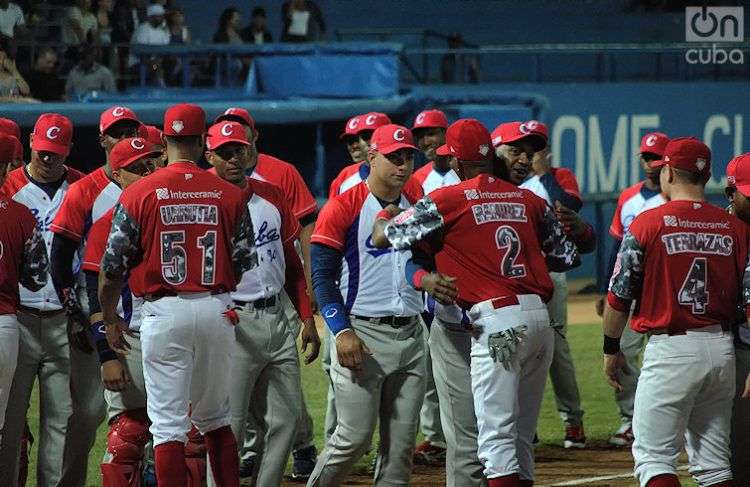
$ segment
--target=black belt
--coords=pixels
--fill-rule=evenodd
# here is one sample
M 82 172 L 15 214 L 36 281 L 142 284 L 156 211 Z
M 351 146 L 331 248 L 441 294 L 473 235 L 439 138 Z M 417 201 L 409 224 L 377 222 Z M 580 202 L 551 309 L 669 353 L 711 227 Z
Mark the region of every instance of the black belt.
M 234 300 L 235 305 L 242 308 L 246 307 L 251 306 L 256 309 L 263 309 L 270 308 L 275 306 L 278 300 L 276 295 L 266 298 L 261 298 L 257 300 L 253 301 L 248 301 Z
M 37 317 L 41 317 L 43 318 L 47 317 L 56 316 L 65 312 L 65 309 L 51 310 L 43 311 L 36 308 L 26 306 L 22 305 L 19 305 L 19 310 Z
M 356 319 L 370 322 L 370 323 L 386 325 L 396 328 L 406 326 L 414 323 L 417 318 L 417 315 L 411 316 L 398 316 L 376 317 L 372 317 L 357 315 L 351 315 Z

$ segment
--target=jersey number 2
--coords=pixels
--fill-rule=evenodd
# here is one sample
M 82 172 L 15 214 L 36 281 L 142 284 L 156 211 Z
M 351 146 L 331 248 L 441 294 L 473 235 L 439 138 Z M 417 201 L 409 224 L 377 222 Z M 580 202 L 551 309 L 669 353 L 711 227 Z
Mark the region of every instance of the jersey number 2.
M 184 283 L 187 277 L 187 254 L 184 247 L 185 239 L 185 231 L 164 231 L 160 233 L 161 251 L 161 265 L 162 275 L 166 282 L 173 285 L 178 285 Z M 201 284 L 207 286 L 214 285 L 215 279 L 216 231 L 211 230 L 196 239 L 196 247 L 202 250 L 202 268 Z
M 691 306 L 693 314 L 704 314 L 709 301 L 709 293 L 707 290 L 707 261 L 705 257 L 696 257 L 693 261 L 686 277 L 678 293 L 678 301 L 680 305 Z
M 522 264 L 516 264 L 516 260 L 520 252 L 521 246 L 521 241 L 518 234 L 515 229 L 509 226 L 502 226 L 497 229 L 495 237 L 497 248 L 506 250 L 501 262 L 501 274 L 506 277 L 513 278 L 519 278 L 526 276 L 525 266 Z

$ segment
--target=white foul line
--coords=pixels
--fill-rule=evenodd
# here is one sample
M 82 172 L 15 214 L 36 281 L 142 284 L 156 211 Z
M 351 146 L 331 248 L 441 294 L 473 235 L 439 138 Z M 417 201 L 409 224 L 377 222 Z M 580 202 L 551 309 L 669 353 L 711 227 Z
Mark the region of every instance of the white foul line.
M 545 485 L 540 485 L 537 487 L 563 487 L 585 485 L 590 483 L 597 482 L 627 478 L 633 477 L 634 475 L 632 471 L 629 472 L 595 477 L 589 477 L 581 479 L 567 481 Z M 676 470 L 687 470 L 689 466 L 685 465 L 681 465 Z

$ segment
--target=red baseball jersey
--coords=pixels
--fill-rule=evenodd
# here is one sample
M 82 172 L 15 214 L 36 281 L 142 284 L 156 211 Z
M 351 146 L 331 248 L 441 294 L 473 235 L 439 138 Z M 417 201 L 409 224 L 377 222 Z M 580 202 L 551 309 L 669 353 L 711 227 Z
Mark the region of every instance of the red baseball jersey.
M 111 208 L 94 223 L 88 231 L 81 268 L 87 271 L 99 273 L 102 259 L 106 250 L 107 242 L 110 233 L 114 211 L 114 207 Z
M 672 201 L 642 213 L 632 222 L 619 251 L 609 289 L 608 301 L 613 308 L 623 312 L 628 312 L 632 300 L 638 300 L 630 321 L 631 327 L 641 333 L 656 329 L 667 329 L 670 333 L 717 324 L 732 325 L 742 299 L 743 279 L 748 263 L 748 250 L 750 243 L 750 229 L 739 220 L 721 209 L 705 202 Z
M 574 173 L 570 169 L 561 167 L 554 167 L 549 169 L 557 182 L 564 191 L 579 200 L 582 200 L 578 183 Z
M 612 236 L 619 240 L 623 239 L 635 217 L 645 210 L 657 207 L 666 201 L 659 191 L 655 191 L 650 189 L 645 186 L 645 182 L 642 181 L 625 189 L 620 195 L 609 231 Z
M 129 284 L 134 295 L 204 292 L 209 291 L 216 293 L 234 291 L 236 283 L 235 275 L 240 275 L 254 266 L 257 258 L 254 247 L 252 226 L 244 197 L 240 189 L 188 162 L 176 162 L 134 183 L 124 191 L 115 209 L 112 226 L 101 267 L 104 272 L 122 276 L 130 269 Z
M 20 303 L 19 290 L 19 284 L 33 291 L 37 291 L 44 287 L 47 281 L 48 259 L 45 243 L 36 221 L 29 209 L 3 195 L 0 199 L 0 219 L 3 223 L 0 227 L 0 315 L 7 314 L 15 314 Z
M 458 290 L 458 304 L 465 308 L 492 298 L 524 294 L 537 294 L 546 302 L 552 297 L 553 285 L 549 276 L 547 262 L 557 261 L 556 270 L 573 267 L 580 262 L 575 244 L 566 237 L 553 212 L 543 200 L 529 191 L 487 174 L 451 186 L 437 189 L 389 222 L 385 228 L 386 236 L 395 248 L 405 248 L 432 235 L 440 241 L 434 244 L 436 268 L 439 272 L 455 277 Z
M 281 189 L 288 201 L 295 216 L 298 220 L 317 211 L 317 202 L 305 183 L 300 173 L 292 164 L 266 154 L 260 153 L 258 157 L 257 163 L 251 175 L 252 178 L 267 182 Z
M 85 239 L 88 232 L 92 225 L 115 205 L 122 191 L 120 187 L 108 178 L 102 166 L 72 185 L 67 193 L 57 214 L 50 227 L 51 231 L 76 242 L 80 242 Z
M 349 189 L 350 189 L 360 182 L 366 179 L 369 174 L 369 167 L 361 161 L 347 166 L 342 169 L 335 179 L 331 182 L 329 190 L 329 199 L 331 199 Z M 362 169 L 363 167 L 367 169 L 364 172 Z

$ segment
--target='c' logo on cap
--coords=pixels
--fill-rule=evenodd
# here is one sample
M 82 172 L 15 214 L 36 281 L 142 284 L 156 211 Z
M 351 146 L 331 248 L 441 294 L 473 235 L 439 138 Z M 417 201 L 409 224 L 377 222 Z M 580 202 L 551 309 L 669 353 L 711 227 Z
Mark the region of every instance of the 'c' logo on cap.
M 393 139 L 397 141 L 403 141 L 405 138 L 405 133 L 404 129 L 398 129 L 394 131 L 393 135 Z
M 534 120 L 530 120 L 532 121 L 529 121 L 524 124 L 527 128 L 527 129 L 532 131 L 536 129 L 538 125 L 538 121 Z
M 131 147 L 136 150 L 141 150 L 145 148 L 145 146 L 141 140 L 141 139 L 136 138 L 132 140 L 131 141 Z
M 519 131 L 523 134 L 525 134 L 529 133 L 531 129 L 526 123 L 522 123 L 519 127 Z
M 235 109 L 232 107 L 227 109 L 226 109 L 224 113 L 226 115 L 230 115 L 235 113 Z
M 124 115 L 125 111 L 124 107 L 118 106 L 119 107 L 115 107 L 112 111 L 111 114 L 116 117 L 120 117 Z
M 415 125 L 418 125 L 424 122 L 425 116 L 426 116 L 424 112 L 422 112 L 417 116 L 415 121 Z
M 357 128 L 357 127 L 359 123 L 359 119 L 360 118 L 356 117 L 350 120 L 348 124 L 348 128 L 352 130 Z
M 656 143 L 656 139 L 658 138 L 654 135 L 652 135 L 646 138 L 645 144 L 650 147 L 653 147 Z
M 228 137 L 232 135 L 233 134 L 232 127 L 230 123 L 223 124 L 220 131 L 223 136 Z
M 56 126 L 52 126 L 54 127 L 50 127 L 46 132 L 46 135 L 48 139 L 53 140 L 57 138 L 61 130 L 61 128 Z
M 375 122 L 376 116 L 374 115 L 370 115 L 366 117 L 365 120 L 366 125 L 373 125 Z

